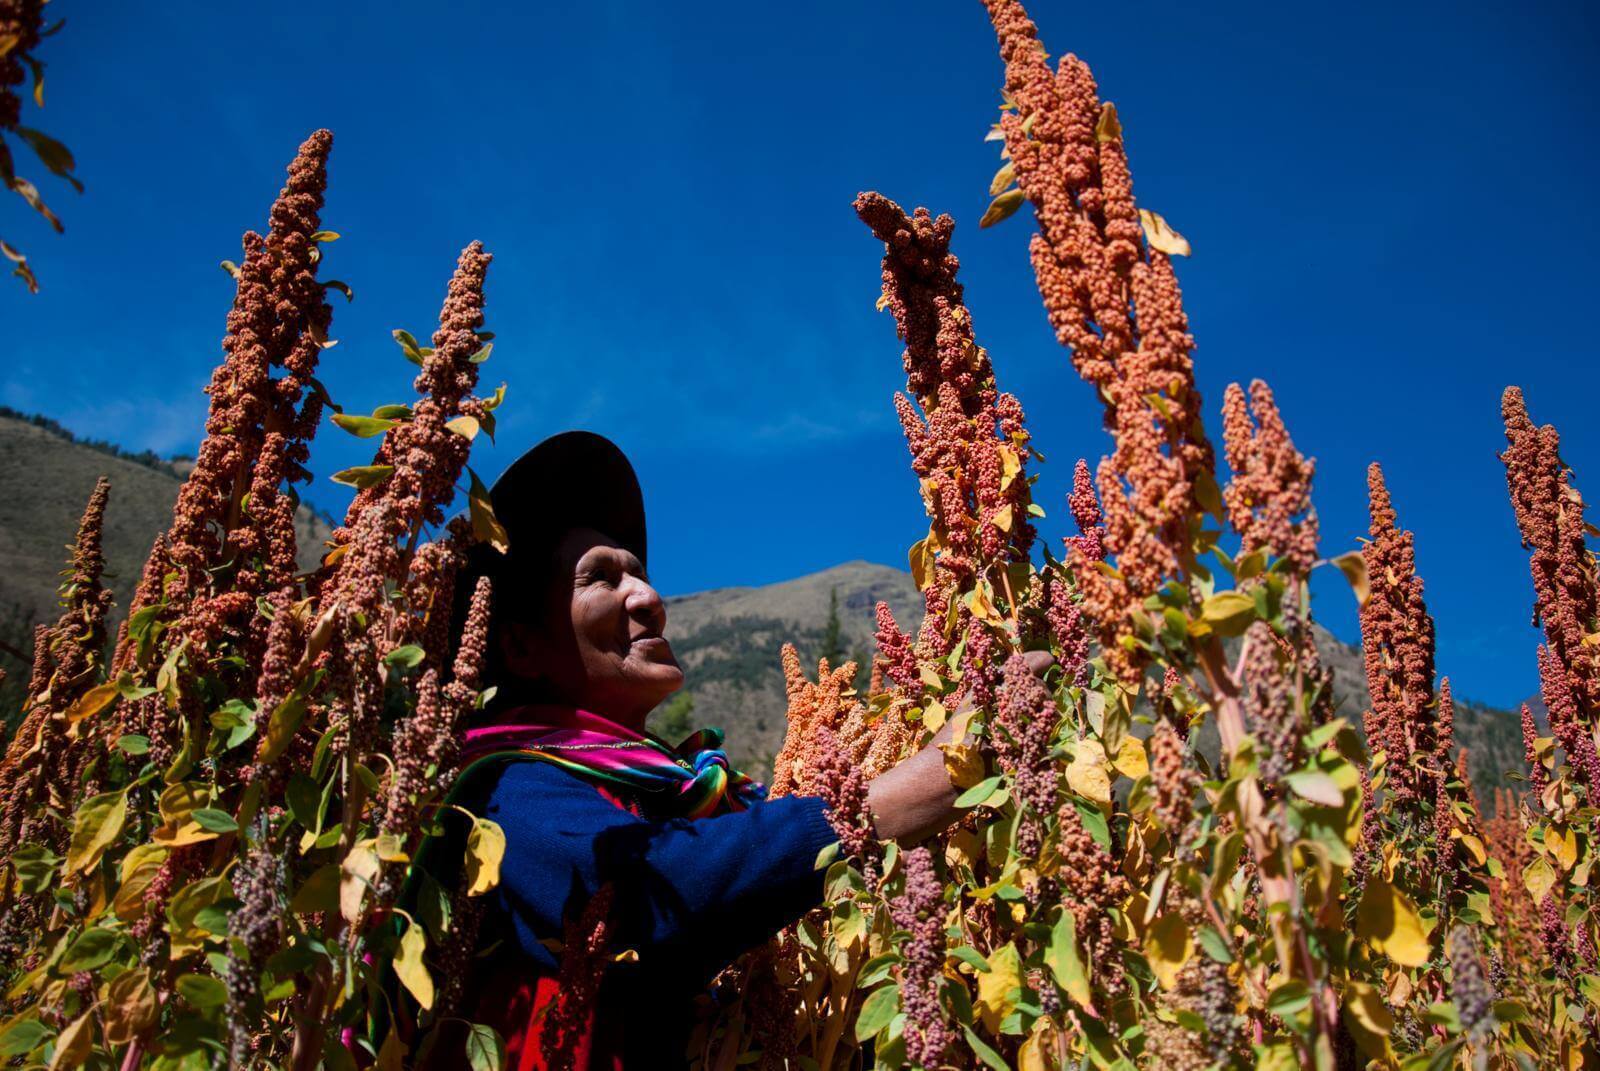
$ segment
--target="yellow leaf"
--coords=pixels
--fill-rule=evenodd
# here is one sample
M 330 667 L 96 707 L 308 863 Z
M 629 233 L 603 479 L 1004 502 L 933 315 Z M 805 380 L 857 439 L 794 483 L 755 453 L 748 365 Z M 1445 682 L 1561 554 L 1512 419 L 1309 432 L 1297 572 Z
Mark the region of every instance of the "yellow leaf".
M 1352 551 L 1332 559 L 1332 563 L 1337 566 L 1350 585 L 1358 601 L 1358 606 L 1364 607 L 1370 597 L 1370 582 L 1364 556 L 1358 551 Z
M 1220 635 L 1227 637 L 1241 635 L 1255 619 L 1255 603 L 1252 597 L 1233 591 L 1224 591 L 1206 598 L 1201 609 L 1202 619 Z
M 1536 859 L 1525 868 L 1522 875 L 1524 883 L 1532 897 L 1535 904 L 1542 904 L 1546 896 L 1555 883 L 1556 877 L 1549 863 L 1541 857 Z
M 961 864 L 971 869 L 975 866 L 981 851 L 981 846 L 976 833 L 958 826 L 950 836 L 945 847 L 945 857 L 946 865 L 953 868 Z
M 499 884 L 500 868 L 506 849 L 506 839 L 502 828 L 495 822 L 478 817 L 468 838 L 466 859 L 467 891 L 469 896 L 483 895 Z
M 495 516 L 488 488 L 484 486 L 474 472 L 469 468 L 470 485 L 469 490 L 469 513 L 475 537 L 481 542 L 487 543 L 502 554 L 509 552 L 509 536 L 504 527 Z
M 212 795 L 210 787 L 198 782 L 181 782 L 170 785 L 163 791 L 158 801 L 159 811 L 167 826 L 176 827 L 188 819 L 192 812 L 210 806 Z
M 1115 106 L 1110 102 L 1105 102 L 1102 106 L 1095 130 L 1097 142 L 1107 142 L 1121 140 L 1123 131 Z
M 1001 444 L 996 448 L 1002 462 L 1002 471 L 1001 490 L 1005 491 L 1020 472 L 1022 464 L 1019 456 L 1015 448 L 1008 444 Z
M 921 718 L 922 724 L 927 731 L 936 733 L 944 725 L 948 718 L 947 710 L 938 699 L 931 699 L 926 705 Z M 900 717 L 893 708 L 883 716 L 888 717 Z
M 1013 164 L 1008 162 L 999 169 L 992 179 L 988 192 L 991 197 L 998 195 L 1008 187 L 1015 179 L 1015 169 Z
M 1357 910 L 1356 933 L 1376 950 L 1402 966 L 1418 967 L 1425 965 L 1429 959 L 1429 948 L 1427 936 L 1416 908 L 1406 895 L 1380 879 L 1370 876 Z
M 1147 241 L 1152 248 L 1168 255 L 1188 256 L 1192 253 L 1189 242 L 1166 222 L 1162 216 L 1150 210 L 1140 208 L 1139 213 L 1140 219 Z
M 1551 825 L 1546 827 L 1544 834 L 1544 843 L 1551 856 L 1557 861 L 1563 871 L 1571 869 L 1576 861 L 1577 849 L 1576 839 L 1570 828 L 1563 826 Z
M 991 519 L 995 526 L 1002 531 L 1010 532 L 1013 522 L 1013 511 L 1012 504 L 1008 503 L 995 511 Z
M 141 967 L 118 974 L 108 985 L 106 999 L 102 1007 L 105 1023 L 105 1042 L 114 1047 L 126 1046 L 137 1035 L 154 1025 L 159 1011 L 155 992 L 150 983 L 148 970 Z
M 1343 997 L 1342 1017 L 1359 1047 L 1370 1057 L 1381 1060 L 1389 1059 L 1389 1037 L 1394 1025 L 1392 1016 L 1379 991 L 1372 985 L 1357 981 L 1349 981 Z
M 404 1058 L 406 1054 L 406 1047 L 399 1037 L 398 1030 L 391 1029 L 379 1051 L 375 1065 L 376 1071 L 404 1071 Z
M 1068 783 L 1072 790 L 1089 799 L 1102 804 L 1111 802 L 1110 781 L 1104 767 L 1106 758 L 1104 749 L 1098 741 L 1086 739 L 1077 742 L 1073 760 L 1067 770 Z
M 929 564 L 926 546 L 926 540 L 919 540 L 909 547 L 908 556 L 910 571 L 914 581 L 919 591 L 926 590 L 929 577 Z
M 986 228 L 1002 221 L 1014 214 L 1024 201 L 1023 190 L 1014 189 L 996 196 L 979 221 L 980 228 Z
M 63 715 L 69 724 L 75 723 L 100 712 L 119 696 L 119 687 L 114 683 L 104 683 L 88 690 L 69 706 Z
M 982 754 L 975 744 L 967 742 L 967 728 L 972 716 L 972 711 L 956 713 L 952 721 L 952 736 L 950 740 L 937 745 L 943 753 L 946 772 L 955 787 L 965 789 L 983 780 L 987 773 Z
M 67 873 L 75 873 L 89 870 L 97 863 L 105 851 L 122 834 L 127 812 L 127 799 L 124 791 L 93 796 L 81 805 L 74 816 L 73 828 L 66 860 Z
M 92 1028 L 94 1017 L 93 1011 L 86 1011 L 62 1031 L 56 1040 L 54 1054 L 48 1066 L 49 1071 L 65 1068 L 81 1067 L 85 1064 L 93 1048 L 95 1037 Z
M 1136 780 L 1146 774 L 1149 770 L 1147 754 L 1143 742 L 1131 735 L 1124 738 L 1114 765 L 1119 772 L 1131 779 Z
M 978 974 L 978 995 L 976 1006 L 983 1025 L 992 1035 L 999 1033 L 1000 1022 L 1015 1009 L 1017 993 L 1021 986 L 1021 960 L 1015 945 L 1007 942 L 996 949 L 988 959 L 990 970 Z
M 1186 922 L 1180 914 L 1169 912 L 1159 917 L 1147 930 L 1144 941 L 1144 949 L 1152 970 L 1163 989 L 1172 989 L 1177 981 L 1178 975 L 1193 953 L 1193 941 Z
M 120 881 L 113 903 L 113 910 L 117 917 L 125 922 L 133 922 L 146 913 L 148 906 L 144 893 L 166 860 L 168 853 L 166 848 L 150 844 L 141 844 L 128 853 L 122 861 Z
M 374 840 L 366 839 L 356 843 L 342 862 L 339 895 L 340 914 L 348 922 L 354 922 L 359 915 L 368 887 L 377 877 L 381 867 L 381 862 L 374 848 Z
M 1054 1065 L 1049 1056 L 1049 1040 L 1047 1034 L 1047 1021 L 1042 1018 L 1037 1021 L 1035 1030 L 1023 1043 L 1018 1051 L 1017 1071 L 1052 1071 Z
M 474 439 L 480 429 L 479 421 L 474 417 L 465 414 L 456 417 L 445 423 L 446 428 L 470 441 Z
M 205 829 L 197 822 L 189 820 L 178 826 L 164 826 L 155 831 L 152 839 L 164 848 L 176 848 L 204 842 L 219 837 L 218 833 Z
M 434 1001 L 435 991 L 433 980 L 423 960 L 423 954 L 426 947 L 426 938 L 420 926 L 411 923 L 402 937 L 397 954 L 394 960 L 394 969 L 398 978 L 423 1009 L 431 1009 Z
M 1478 865 L 1485 865 L 1487 861 L 1487 856 L 1485 848 L 1481 840 L 1476 836 L 1469 834 L 1464 834 L 1459 837 L 1462 843 L 1468 850 Z

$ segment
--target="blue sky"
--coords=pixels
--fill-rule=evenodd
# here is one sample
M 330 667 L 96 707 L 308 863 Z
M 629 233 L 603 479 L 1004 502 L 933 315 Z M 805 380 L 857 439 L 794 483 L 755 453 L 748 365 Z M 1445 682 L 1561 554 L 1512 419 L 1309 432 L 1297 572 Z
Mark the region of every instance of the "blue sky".
M 27 118 L 74 148 L 86 194 L 39 180 L 68 229 L 56 238 L 17 201 L 0 212 L 0 232 L 30 254 L 45 291 L 0 286 L 6 353 L 0 403 L 53 416 L 77 432 L 165 453 L 193 450 L 232 287 L 216 263 L 237 256 L 240 232 L 259 227 L 296 144 L 318 125 L 336 132 L 326 226 L 345 236 L 328 250 L 327 271 L 355 287 L 355 304 L 339 301 L 323 376 L 335 398 L 355 412 L 408 397 L 411 370 L 388 337 L 393 327 L 429 332 L 457 250 L 475 237 L 492 249 L 488 324 L 499 336 L 486 376 L 511 384 L 497 446 L 475 461 L 488 478 L 544 434 L 581 425 L 615 437 L 635 460 L 647 491 L 655 578 L 668 593 L 783 579 L 856 557 L 897 565 L 926 528 L 889 399 L 902 382 L 891 319 L 874 311 L 880 251 L 849 209 L 862 188 L 953 214 L 970 306 L 1003 385 L 1019 394 L 1046 455 L 1038 496 L 1060 536 L 1072 459 L 1107 452 L 1096 403 L 1051 338 L 1027 265 L 1028 215 L 978 231 L 997 149 L 981 140 L 995 114 L 1002 69 L 976 0 L 776 5 L 299 3 L 122 5 L 56 0 L 68 26 L 46 44 L 47 108 Z M 1509 381 L 1525 387 L 1536 420 L 1556 422 L 1581 485 L 1600 495 L 1593 313 L 1600 17 L 1590 4 L 1063 4 L 1037 0 L 1032 9 L 1052 56 L 1071 49 L 1088 60 L 1126 127 L 1138 196 L 1192 240 L 1196 256 L 1179 266 L 1212 424 L 1226 383 L 1259 375 L 1272 383 L 1300 449 L 1318 459 L 1316 494 L 1327 554 L 1352 548 L 1365 528 L 1364 467 L 1384 463 L 1403 523 L 1414 529 L 1445 671 L 1460 694 L 1508 705 L 1535 690 L 1529 583 L 1499 468 L 1498 395 Z M 337 511 L 346 498 L 324 475 L 367 458 L 371 447 L 327 426 L 316 443 L 313 503 Z M 1316 612 L 1341 637 L 1356 639 L 1353 601 L 1336 575 L 1316 582 Z

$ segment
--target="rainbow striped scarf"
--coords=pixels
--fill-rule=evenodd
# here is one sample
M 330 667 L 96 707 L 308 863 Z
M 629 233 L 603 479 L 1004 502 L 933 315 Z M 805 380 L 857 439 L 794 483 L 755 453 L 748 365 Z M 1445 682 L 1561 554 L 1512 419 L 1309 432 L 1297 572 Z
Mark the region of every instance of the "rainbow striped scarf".
M 722 747 L 723 730 L 711 727 L 696 731 L 675 747 L 650 734 L 638 732 L 595 713 L 572 707 L 523 707 L 508 713 L 516 722 L 467 729 L 460 757 L 460 785 L 481 766 L 509 759 L 529 759 L 551 763 L 604 787 L 617 785 L 638 798 L 643 809 L 653 814 L 696 819 L 743 809 L 766 795 L 764 786 L 732 768 Z

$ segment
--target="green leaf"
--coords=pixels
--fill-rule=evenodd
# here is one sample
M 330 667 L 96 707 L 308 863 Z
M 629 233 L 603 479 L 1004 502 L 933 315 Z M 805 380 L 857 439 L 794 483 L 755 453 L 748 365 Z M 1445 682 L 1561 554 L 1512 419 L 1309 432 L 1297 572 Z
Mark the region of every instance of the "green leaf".
M 115 746 L 126 753 L 134 756 L 146 754 L 150 749 L 150 742 L 148 737 L 140 734 L 124 734 L 117 739 Z
M 1087 1009 L 1091 1006 L 1092 998 L 1089 969 L 1080 955 L 1075 930 L 1075 915 L 1063 906 L 1061 914 L 1052 930 L 1050 942 L 1045 954 L 1045 961 L 1056 981 L 1079 1006 Z
M 993 796 L 998 789 L 1002 779 L 1001 775 L 994 775 L 972 786 L 958 796 L 954 803 L 957 808 L 968 808 L 979 805 Z
M 285 790 L 285 797 L 292 815 L 303 827 L 314 833 L 321 833 L 320 808 L 321 790 L 315 782 L 303 774 L 297 774 L 292 776 Z
M 995 1071 L 1010 1071 L 1010 1067 L 999 1053 L 989 1045 L 969 1026 L 963 1025 L 962 1029 L 970 1046 L 983 1062 L 987 1066 Z
M 67 180 L 79 193 L 83 191 L 82 184 L 69 173 L 75 169 L 75 160 L 65 145 L 48 135 L 35 129 L 19 126 L 14 129 L 14 133 L 28 143 L 42 163 L 54 174 Z
M 227 991 L 225 985 L 215 977 L 191 973 L 187 973 L 180 976 L 177 982 L 177 989 L 180 996 L 193 1007 L 204 1010 L 221 1007 L 227 999 Z
M 237 831 L 238 825 L 232 815 L 225 811 L 213 808 L 201 808 L 192 812 L 190 817 L 204 829 L 212 832 L 227 833 Z
M 466 1054 L 471 1071 L 499 1071 L 504 1066 L 506 1053 L 505 1044 L 498 1033 L 491 1027 L 481 1024 L 472 1024 L 469 1029 L 466 1045 Z
M 1332 807 L 1344 807 L 1344 793 L 1329 774 L 1318 771 L 1298 771 L 1287 775 L 1285 779 L 1290 789 L 1303 798 L 1319 806 Z
M 351 467 L 334 474 L 329 478 L 334 482 L 354 487 L 363 490 L 378 486 L 390 477 L 394 470 L 394 466 L 382 464 Z
M 1110 850 L 1112 845 L 1109 827 L 1106 817 L 1100 809 L 1086 801 L 1074 797 L 1073 803 L 1085 828 L 1102 848 Z
M 333 912 L 339 908 L 339 890 L 341 875 L 339 864 L 329 863 L 318 868 L 296 889 L 289 906 L 291 914 L 308 914 L 318 912 Z
M 1311 998 L 1307 984 L 1302 980 L 1291 980 L 1280 985 L 1269 994 L 1267 1005 L 1268 1011 L 1281 1017 L 1290 1016 L 1309 1007 Z
M 1212 595 L 1203 602 L 1201 609 L 1201 617 L 1219 636 L 1230 637 L 1242 635 L 1256 619 L 1256 606 L 1252 597 L 1233 591 L 1227 591 Z
M 959 945 L 949 950 L 953 955 L 974 967 L 977 972 L 982 973 L 988 972 L 992 969 L 984 956 L 975 949 L 966 945 Z
M 862 965 L 857 975 L 857 988 L 869 989 L 890 976 L 893 967 L 897 964 L 903 962 L 903 957 L 893 951 L 875 956 Z
M 384 656 L 383 662 L 387 665 L 407 669 L 414 668 L 422 662 L 425 656 L 424 649 L 416 645 L 404 645 L 394 649 Z
M 0 1057 L 10 1057 L 19 1056 L 32 1051 L 52 1035 L 48 1028 L 36 1019 L 25 1019 L 13 1023 L 0 1032 Z
M 402 329 L 396 329 L 391 333 L 395 340 L 400 346 L 407 359 L 418 366 L 423 366 L 424 360 L 420 352 L 421 348 L 416 340 L 410 333 Z
M 58 966 L 61 973 L 70 974 L 97 969 L 110 961 L 121 939 L 118 933 L 104 928 L 92 928 L 83 932 L 68 948 Z
M 227 936 L 231 913 L 241 905 L 239 901 L 231 899 L 225 902 L 214 903 L 197 911 L 194 916 L 194 925 L 205 932 L 217 936 Z
M 858 1041 L 866 1041 L 879 1033 L 900 1009 L 900 996 L 898 987 L 894 985 L 886 985 L 875 990 L 867 996 L 861 1007 L 855 1026 L 855 1036 Z
M 486 362 L 489 358 L 493 349 L 493 342 L 488 342 L 483 345 L 481 349 L 476 352 L 469 358 L 469 362 L 473 364 L 480 364 Z
M 1233 955 L 1223 935 L 1210 925 L 1205 925 L 1200 928 L 1197 939 L 1202 950 L 1215 962 L 1226 965 L 1233 961 Z
M 343 413 L 335 413 L 330 418 L 335 425 L 360 438 L 370 438 L 384 433 L 396 426 L 400 422 L 393 419 L 385 419 L 374 416 L 365 416 Z
M 11 855 L 11 864 L 19 885 L 24 892 L 35 893 L 43 892 L 55 882 L 61 858 L 45 847 L 32 844 L 20 845 Z
M 372 417 L 383 420 L 394 420 L 401 421 L 411 419 L 414 415 L 412 408 L 408 405 L 402 404 L 387 404 L 378 407 L 372 412 Z
M 315 232 L 310 236 L 310 240 L 315 243 L 329 243 L 338 240 L 341 236 L 339 232 L 328 230 L 320 230 Z
M 271 763 L 282 755 L 298 730 L 308 709 L 304 696 L 296 692 L 291 694 L 275 708 L 270 718 L 257 755 L 258 762 Z
M 335 290 L 342 294 L 346 298 L 347 302 L 353 301 L 353 291 L 349 285 L 341 280 L 328 280 L 321 283 L 323 289 L 330 289 Z

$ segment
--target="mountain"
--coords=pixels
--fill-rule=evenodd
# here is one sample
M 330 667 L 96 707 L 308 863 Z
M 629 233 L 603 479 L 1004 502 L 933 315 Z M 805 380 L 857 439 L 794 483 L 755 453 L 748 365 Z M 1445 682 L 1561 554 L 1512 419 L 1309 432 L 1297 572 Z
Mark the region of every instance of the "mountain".
M 107 584 L 115 591 L 117 607 L 126 608 L 155 536 L 169 526 L 181 479 L 192 463 L 163 461 L 153 455 L 131 455 L 103 442 L 83 441 L 50 421 L 0 410 L 0 645 L 0 665 L 9 676 L 0 690 L 0 715 L 17 710 L 28 667 L 24 654 L 31 651 L 34 624 L 54 621 L 59 613 L 55 593 L 80 517 L 97 479 L 104 474 L 112 482 L 103 535 Z M 302 506 L 296 519 L 302 568 L 314 565 L 332 528 L 328 521 Z
M 686 672 L 685 698 L 668 703 L 651 722 L 669 737 L 700 724 L 724 727 L 731 756 L 753 771 L 766 772 L 784 734 L 786 705 L 779 655 L 783 642 L 795 642 L 811 672 L 829 642 L 830 605 L 836 597 L 837 634 L 832 644 L 843 657 L 865 666 L 874 647 L 875 603 L 886 600 L 904 630 L 915 631 L 923 602 L 908 572 L 858 560 L 785 582 L 756 587 L 731 587 L 667 598 L 668 636 Z M 104 537 L 108 581 L 125 609 L 154 536 L 167 528 L 186 463 L 126 453 L 104 442 L 84 442 L 51 422 L 0 409 L 0 645 L 0 664 L 11 676 L 0 689 L 0 716 L 17 710 L 34 623 L 57 617 L 55 587 L 80 515 L 98 476 L 107 475 L 112 484 Z M 1458 701 L 1456 737 L 1468 749 L 1472 773 L 1486 802 L 1491 786 L 1504 784 L 1503 771 L 1522 767 L 1520 723 L 1516 714 Z M 1332 670 L 1338 712 L 1358 727 L 1367 696 L 1361 653 L 1319 628 L 1318 643 L 1324 664 Z M 299 533 L 302 567 L 314 564 L 331 523 L 301 507 Z
M 666 634 L 686 671 L 685 691 L 692 701 L 692 712 L 669 703 L 653 717 L 652 725 L 669 737 L 692 726 L 717 725 L 726 730 L 729 755 L 752 772 L 766 773 L 784 734 L 786 705 L 779 655 L 783 642 L 795 643 L 810 674 L 825 640 L 831 594 L 836 594 L 841 650 L 864 665 L 873 647 L 875 602 L 888 602 L 902 628 L 912 632 L 921 618 L 921 598 L 908 572 L 864 562 L 851 562 L 790 581 L 754 588 L 730 588 L 668 598 Z M 1490 803 L 1491 788 L 1508 784 L 1503 774 L 1524 766 L 1518 715 L 1458 699 L 1455 725 L 1457 742 L 1468 750 L 1469 768 L 1484 804 Z M 1368 697 L 1362 652 L 1314 625 L 1321 663 L 1332 672 L 1335 710 L 1359 730 Z M 1215 736 L 1200 744 L 1215 754 Z

